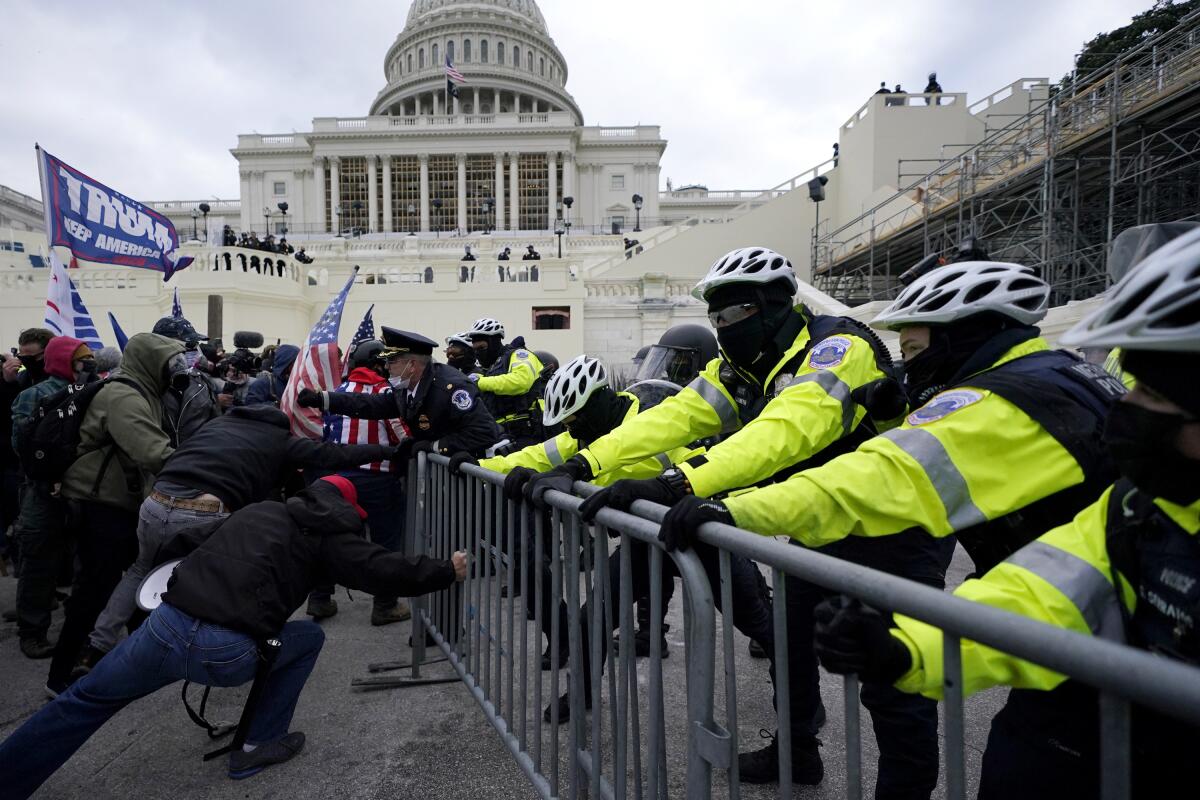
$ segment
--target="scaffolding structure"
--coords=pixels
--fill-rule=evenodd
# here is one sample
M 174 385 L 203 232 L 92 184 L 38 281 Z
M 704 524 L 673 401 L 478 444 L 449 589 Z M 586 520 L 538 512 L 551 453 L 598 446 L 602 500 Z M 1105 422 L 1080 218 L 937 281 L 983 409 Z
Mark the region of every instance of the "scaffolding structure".
M 1105 290 L 1109 242 L 1127 226 L 1200 218 L 1200 12 L 1194 12 L 1166 32 L 1117 57 L 1105 67 L 1046 88 L 1027 113 L 985 133 L 983 140 L 938 163 L 931 171 L 920 160 L 900 161 L 898 185 L 905 187 L 859 217 L 833 230 L 824 225 L 814 232 L 813 271 L 815 287 L 849 305 L 892 298 L 899 289 L 898 276 L 928 254 L 951 255 L 963 239 L 973 236 L 984 241 L 993 259 L 1032 265 L 1053 287 L 1053 304 L 1086 298 Z

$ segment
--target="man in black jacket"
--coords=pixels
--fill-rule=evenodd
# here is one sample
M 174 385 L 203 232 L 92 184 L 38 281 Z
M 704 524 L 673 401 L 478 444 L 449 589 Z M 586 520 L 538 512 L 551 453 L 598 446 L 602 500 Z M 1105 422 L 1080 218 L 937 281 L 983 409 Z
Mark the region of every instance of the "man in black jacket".
M 143 624 L 92 671 L 43 708 L 0 745 L 0 769 L 7 798 L 27 798 L 113 715 L 135 700 L 184 678 L 210 685 L 236 687 L 254 679 L 260 642 L 271 637 L 281 642 L 243 747 L 230 755 L 229 776 L 239 780 L 292 757 L 304 746 L 304 734 L 288 731 L 299 695 L 323 645 L 322 628 L 309 620 L 286 621 L 317 583 L 331 580 L 372 594 L 415 595 L 443 589 L 466 577 L 466 553 L 455 553 L 450 561 L 419 557 L 412 560 L 367 541 L 362 535 L 365 512 L 358 506 L 354 485 L 340 475 L 321 479 L 285 503 L 271 501 L 252 504 L 234 513 L 178 565 L 159 606 Z M 163 550 L 165 560 L 186 553 L 208 531 L 192 527 Z
M 91 668 L 116 645 L 121 630 L 136 612 L 135 593 L 144 576 L 152 569 L 165 542 L 186 528 L 213 523 L 248 504 L 276 498 L 289 473 L 308 468 L 332 472 L 390 457 L 396 449 L 389 445 L 341 445 L 292 436 L 287 415 L 271 405 L 236 407 L 226 415 L 206 424 L 174 451 L 156 477 L 153 490 L 140 506 L 137 532 L 139 547 L 138 557 L 112 593 L 91 634 L 88 650 L 79 673 Z
M 455 368 L 431 360 L 436 343 L 423 335 L 382 326 L 382 337 L 387 348 L 382 354 L 386 360 L 393 392 L 370 395 L 319 391 L 303 389 L 296 395 L 299 406 L 320 408 L 332 414 L 367 419 L 403 419 L 413 437 L 403 441 L 396 459 L 401 461 L 420 452 L 436 452 L 447 456 L 464 450 L 477 458 L 501 438 L 501 431 L 480 399 L 476 386 Z

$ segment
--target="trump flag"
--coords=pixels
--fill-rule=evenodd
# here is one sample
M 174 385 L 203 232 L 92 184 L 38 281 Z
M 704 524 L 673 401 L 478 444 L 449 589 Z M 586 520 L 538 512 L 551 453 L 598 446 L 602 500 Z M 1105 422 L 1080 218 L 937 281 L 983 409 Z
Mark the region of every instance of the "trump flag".
M 164 281 L 191 263 L 192 258 L 178 256 L 179 238 L 172 223 L 161 213 L 102 184 L 44 151 L 37 147 L 47 236 L 50 247 L 67 247 L 75 259 L 102 264 L 150 269 L 162 272 Z

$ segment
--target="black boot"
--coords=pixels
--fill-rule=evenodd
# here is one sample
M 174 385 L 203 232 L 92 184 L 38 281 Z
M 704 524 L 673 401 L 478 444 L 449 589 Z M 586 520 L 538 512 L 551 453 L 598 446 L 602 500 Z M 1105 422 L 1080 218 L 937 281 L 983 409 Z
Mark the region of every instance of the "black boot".
M 558 709 L 558 721 L 560 725 L 570 720 L 570 693 L 566 692 L 557 701 L 553 701 L 544 709 L 543 718 L 546 723 L 553 723 L 553 710 L 556 702 Z M 592 706 L 592 700 L 590 692 L 585 692 L 584 697 L 586 710 L 591 710 Z
M 779 781 L 779 758 L 778 741 L 775 735 L 763 728 L 759 736 L 770 740 L 770 744 L 759 750 L 738 754 L 739 780 L 744 783 L 756 784 L 775 783 Z M 820 745 L 819 740 L 813 738 L 804 742 L 793 742 L 791 763 L 793 784 L 816 785 L 823 779 L 823 765 L 818 749 Z

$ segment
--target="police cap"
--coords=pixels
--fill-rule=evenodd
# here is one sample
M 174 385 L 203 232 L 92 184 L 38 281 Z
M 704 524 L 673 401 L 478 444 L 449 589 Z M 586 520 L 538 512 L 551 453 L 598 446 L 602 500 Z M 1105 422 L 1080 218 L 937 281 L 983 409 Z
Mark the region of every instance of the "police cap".
M 430 356 L 438 345 L 435 341 L 416 333 L 397 329 L 382 325 L 382 338 L 387 348 L 383 355 L 387 357 L 405 354 L 421 355 Z

